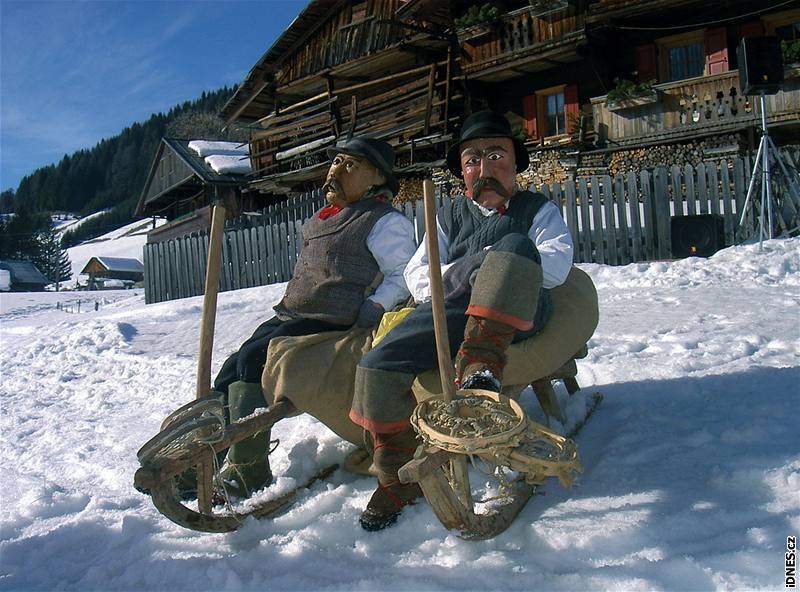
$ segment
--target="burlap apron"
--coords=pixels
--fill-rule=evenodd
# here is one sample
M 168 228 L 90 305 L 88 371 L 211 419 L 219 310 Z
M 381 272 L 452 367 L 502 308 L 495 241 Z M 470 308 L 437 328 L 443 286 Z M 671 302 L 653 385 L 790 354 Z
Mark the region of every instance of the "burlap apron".
M 268 404 L 286 397 L 302 412 L 311 414 L 344 439 L 361 446 L 362 430 L 348 419 L 352 401 L 356 366 L 361 357 L 371 347 L 372 331 L 357 328 L 342 332 L 334 332 L 298 337 L 278 337 L 271 340 L 261 382 Z M 504 392 L 514 393 L 537 379 L 550 375 L 573 357 L 592 335 L 597 325 L 599 316 L 597 294 L 591 279 L 580 269 L 573 267 L 565 283 L 551 291 L 554 308 L 553 315 L 543 330 L 532 338 L 510 346 L 504 380 Z M 430 370 L 419 375 L 413 386 L 414 396 L 419 400 L 441 392 L 438 371 Z

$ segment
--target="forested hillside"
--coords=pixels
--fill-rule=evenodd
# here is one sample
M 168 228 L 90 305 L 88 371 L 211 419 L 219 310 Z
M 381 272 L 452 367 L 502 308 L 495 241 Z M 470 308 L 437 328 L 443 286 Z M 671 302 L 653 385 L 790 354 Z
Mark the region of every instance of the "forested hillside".
M 64 238 L 66 247 L 130 222 L 159 142 L 163 136 L 187 138 L 247 140 L 247 133 L 243 130 L 222 130 L 223 123 L 217 114 L 233 92 L 233 88 L 225 87 L 213 92 L 204 92 L 199 99 L 175 106 L 167 113 L 154 114 L 147 121 L 125 128 L 119 135 L 101 141 L 91 149 L 85 149 L 63 157 L 59 163 L 40 168 L 23 178 L 13 197 L 6 191 L 0 204 L 8 212 L 11 206 L 17 212 L 21 207 L 33 212 L 52 211 L 64 211 L 85 215 L 103 210 L 108 212 L 81 225 L 78 230 L 66 234 Z

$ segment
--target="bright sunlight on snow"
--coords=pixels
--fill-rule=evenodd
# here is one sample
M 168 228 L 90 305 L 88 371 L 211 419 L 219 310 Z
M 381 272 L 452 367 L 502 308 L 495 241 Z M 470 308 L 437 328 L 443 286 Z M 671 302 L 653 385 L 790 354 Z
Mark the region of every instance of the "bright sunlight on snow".
M 445 531 L 425 502 L 405 510 L 397 525 L 379 533 L 364 533 L 357 521 L 375 482 L 340 471 L 301 494 L 292 509 L 274 520 L 250 521 L 234 534 L 214 535 L 188 531 L 168 521 L 132 485 L 138 447 L 156 433 L 164 416 L 193 397 L 202 297 L 145 306 L 142 291 L 0 294 L 0 354 L 3 506 L 0 542 L 0 588 L 8 590 L 677 590 L 783 589 L 785 537 L 800 534 L 800 445 L 797 439 L 800 367 L 800 238 L 725 249 L 710 258 L 634 264 L 622 267 L 581 265 L 597 283 L 602 317 L 578 376 L 585 396 L 599 390 L 605 401 L 576 438 L 585 472 L 571 491 L 551 481 L 532 499 L 507 531 L 490 541 L 467 542 Z M 277 482 L 259 495 L 266 499 L 288 489 L 330 463 L 342 461 L 351 447 L 309 416 L 282 420 L 272 432 L 281 442 L 271 459 Z M 220 294 L 213 371 L 263 321 L 284 290 L 284 284 Z M 531 390 L 523 393 L 523 405 L 534 415 L 538 410 Z

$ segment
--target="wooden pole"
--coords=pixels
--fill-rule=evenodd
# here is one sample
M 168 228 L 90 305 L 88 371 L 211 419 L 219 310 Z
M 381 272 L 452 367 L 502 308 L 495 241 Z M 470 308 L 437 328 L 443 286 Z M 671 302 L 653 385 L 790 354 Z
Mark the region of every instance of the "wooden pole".
M 423 181 L 423 191 L 425 211 L 426 242 L 429 267 L 429 278 L 431 289 L 431 298 L 438 363 L 444 401 L 448 403 L 453 400 L 455 393 L 455 373 L 450 351 L 445 311 L 438 243 L 438 235 L 436 223 L 436 206 L 434 184 L 429 178 Z M 450 461 L 453 478 L 453 489 L 464 507 L 472 510 L 473 506 L 466 457 L 462 455 L 458 455 Z
M 212 212 L 212 219 L 209 240 L 208 254 L 201 325 L 197 375 L 196 380 L 196 398 L 201 398 L 207 396 L 211 389 L 211 381 L 210 377 L 217 303 L 221 262 L 222 241 L 225 217 L 225 208 L 220 205 L 214 205 Z
M 438 235 L 436 223 L 436 211 L 435 192 L 433 182 L 427 178 L 423 183 L 423 192 L 425 211 L 426 242 L 428 258 L 434 328 L 438 362 L 443 394 L 446 402 L 450 402 L 453 398 L 455 393 L 455 381 L 454 369 L 449 350 L 449 340 L 444 305 L 444 300 L 438 244 Z
M 224 234 L 225 208 L 220 205 L 214 205 L 212 212 L 212 219 L 209 240 L 208 254 L 203 306 L 201 324 L 196 383 L 196 398 L 206 397 L 211 390 L 211 365 L 221 262 L 222 243 Z M 201 513 L 209 514 L 212 510 L 211 500 L 212 494 L 213 462 L 213 451 L 197 465 L 198 508 Z

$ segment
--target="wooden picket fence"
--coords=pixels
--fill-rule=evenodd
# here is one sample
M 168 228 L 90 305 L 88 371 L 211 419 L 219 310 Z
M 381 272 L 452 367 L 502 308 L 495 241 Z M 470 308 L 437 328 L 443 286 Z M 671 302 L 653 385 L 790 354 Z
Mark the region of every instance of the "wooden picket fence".
M 692 166 L 665 168 L 614 176 L 597 176 L 536 188 L 560 206 L 575 246 L 575 261 L 615 265 L 671 258 L 671 217 L 698 214 L 718 214 L 723 218 L 725 243 L 731 245 L 751 235 L 754 228 L 753 214 L 749 212 L 744 225 L 738 226 L 750 176 L 750 164 L 742 159 Z M 221 292 L 289 281 L 302 245 L 302 224 L 323 202 L 320 192 L 313 192 L 287 206 L 277 206 L 263 213 L 259 222 L 229 226 L 224 235 L 220 284 Z M 152 303 L 203 294 L 208 238 L 204 233 L 144 246 L 146 303 Z M 415 225 L 417 245 L 425 234 L 422 200 L 404 204 L 401 210 Z M 447 196 L 438 196 L 439 205 Z

